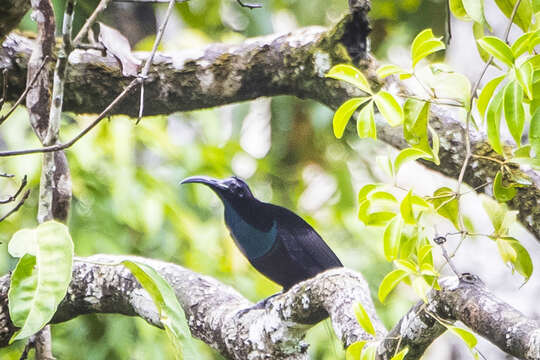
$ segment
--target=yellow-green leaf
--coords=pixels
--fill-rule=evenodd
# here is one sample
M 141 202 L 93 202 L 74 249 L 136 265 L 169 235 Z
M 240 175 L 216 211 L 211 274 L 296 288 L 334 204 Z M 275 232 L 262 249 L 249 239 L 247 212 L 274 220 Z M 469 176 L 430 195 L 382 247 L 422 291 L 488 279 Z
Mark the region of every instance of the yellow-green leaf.
M 459 204 L 454 192 L 454 191 L 447 187 L 441 187 L 434 192 L 433 197 L 428 201 L 432 203 L 438 214 L 450 220 L 455 227 L 459 229 L 458 216 L 459 208 Z
M 383 79 L 391 75 L 398 74 L 408 74 L 408 72 L 402 68 L 396 65 L 390 64 L 387 64 L 380 66 L 376 71 L 378 77 Z
M 382 304 L 385 300 L 389 294 L 404 278 L 408 276 L 408 273 L 405 271 L 400 269 L 396 269 L 387 274 L 382 281 L 379 287 L 378 293 L 378 297 Z
M 526 33 L 529 29 L 531 24 L 533 11 L 532 10 L 532 4 L 531 0 L 521 0 L 513 21 L 519 27 Z M 518 0 L 495 0 L 496 3 L 501 10 L 507 18 L 510 18 L 513 12 L 514 6 Z
M 151 297 L 155 305 L 159 312 L 160 319 L 166 331 L 166 333 L 175 348 L 175 354 L 178 359 L 194 360 L 198 358 L 193 347 L 191 335 L 185 314 L 177 299 L 173 289 L 157 271 L 151 267 L 145 264 L 128 260 L 126 260 L 121 263 L 128 268 L 136 279 Z
M 334 134 L 338 139 L 342 137 L 346 126 L 354 112 L 358 109 L 357 108 L 370 99 L 369 97 L 363 97 L 359 98 L 353 98 L 348 100 L 339 107 L 336 111 L 333 118 L 333 128 Z
M 389 360 L 403 360 L 407 353 L 408 353 L 409 349 L 410 348 L 406 347 L 400 351 Z
M 493 184 L 493 192 L 496 199 L 500 202 L 506 202 L 510 200 L 515 196 L 517 192 L 516 188 L 511 186 L 507 187 L 503 185 L 502 179 L 502 175 L 501 171 L 498 171 L 495 177 Z
M 376 126 L 374 116 L 374 112 L 373 101 L 369 101 L 360 111 L 357 120 L 357 132 L 359 137 L 362 138 L 370 137 L 376 140 L 377 136 L 376 131 Z
M 515 60 L 511 49 L 505 42 L 498 38 L 493 36 L 486 36 L 477 40 L 477 43 L 487 52 L 495 58 L 510 66 L 512 66 Z
M 359 360 L 362 353 L 362 351 L 367 341 L 358 341 L 353 343 L 347 348 L 346 353 L 346 360 Z
M 526 95 L 529 100 L 533 100 L 533 77 L 534 71 L 533 66 L 530 62 L 526 62 L 520 66 L 516 68 L 515 73 L 518 81 Z
M 391 94 L 383 90 L 381 90 L 373 97 L 378 109 L 381 114 L 391 126 L 397 126 L 403 124 L 403 110 L 399 104 Z
M 374 336 L 376 335 L 374 327 L 365 309 L 361 303 L 356 303 L 354 306 L 354 311 L 358 322 L 367 333 L 372 335 Z
M 413 210 L 412 205 L 412 190 L 408 190 L 410 191 L 406 195 L 401 202 L 400 207 L 400 212 L 403 219 L 406 224 L 410 224 L 412 225 L 416 224 L 416 219 L 415 219 Z
M 344 64 L 340 64 L 335 66 L 330 69 L 326 76 L 335 79 L 345 81 L 357 87 L 368 94 L 372 94 L 372 91 L 370 87 L 369 83 L 364 75 L 361 71 L 354 67 L 350 65 Z
M 502 147 L 500 137 L 500 124 L 502 109 L 502 105 L 504 92 L 504 88 L 496 93 L 493 97 L 487 108 L 486 117 L 487 127 L 488 141 L 492 147 L 497 153 L 502 154 Z
M 523 91 L 520 85 L 517 81 L 511 81 L 505 88 L 503 106 L 506 122 L 509 130 L 518 147 L 521 145 L 521 136 L 523 132 L 525 121 L 525 111 L 523 107 Z
M 540 106 L 535 112 L 532 117 L 530 121 L 529 140 L 532 148 L 535 153 L 535 157 L 540 158 Z
M 483 7 L 484 0 L 462 0 L 463 2 L 463 7 L 464 7 L 467 14 L 473 20 L 478 23 L 483 23 L 485 22 L 484 13 L 484 5 Z
M 399 248 L 403 223 L 403 219 L 399 216 L 395 216 L 387 225 L 384 232 L 383 240 L 383 245 L 385 257 L 389 261 L 396 259 L 399 253 Z
M 499 84 L 504 79 L 505 75 L 501 75 L 501 76 L 494 78 L 487 83 L 482 90 L 478 98 L 477 104 L 478 110 L 484 120 L 486 111 L 486 110 L 494 92 Z
M 452 14 L 457 18 L 461 20 L 469 20 L 470 18 L 467 14 L 462 0 L 449 0 L 449 7 Z
M 423 150 L 416 148 L 407 148 L 400 151 L 396 158 L 394 162 L 394 171 L 396 175 L 398 174 L 400 169 L 402 165 L 410 161 L 416 160 L 420 158 L 428 159 L 432 157 L 431 155 Z
M 431 289 L 431 287 L 422 276 L 416 276 L 418 277 L 414 277 L 412 281 L 412 285 L 413 289 L 418 296 L 426 303 L 428 302 L 427 295 L 427 294 Z
M 412 44 L 411 49 L 411 56 L 413 65 L 413 69 L 418 62 L 427 56 L 437 51 L 445 49 L 445 45 L 439 38 L 435 38 L 431 29 L 425 29 L 416 36 Z
M 474 348 L 477 344 L 477 340 L 474 334 L 468 330 L 454 326 L 450 325 L 446 325 L 447 329 L 454 334 L 463 340 L 470 349 Z
M 369 343 L 364 349 L 360 358 L 360 360 L 375 360 L 376 352 L 378 344 L 379 343 Z

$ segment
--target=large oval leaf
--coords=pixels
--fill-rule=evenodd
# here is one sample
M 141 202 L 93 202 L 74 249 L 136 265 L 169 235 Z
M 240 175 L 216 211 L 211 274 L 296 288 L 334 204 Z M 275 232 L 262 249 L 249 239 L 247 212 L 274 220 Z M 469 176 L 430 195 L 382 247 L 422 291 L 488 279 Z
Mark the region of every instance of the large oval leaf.
M 504 92 L 504 89 L 500 89 L 493 97 L 487 108 L 486 117 L 487 126 L 488 140 L 493 149 L 498 153 L 502 155 L 502 148 L 500 136 L 500 129 L 501 111 Z
M 504 79 L 505 75 L 500 76 L 492 79 L 485 85 L 480 94 L 478 98 L 477 103 L 478 110 L 484 120 L 486 110 L 494 92 L 499 84 Z
M 529 29 L 531 23 L 533 11 L 532 10 L 532 4 L 531 0 L 521 0 L 518 8 L 515 15 L 513 22 L 523 30 L 523 32 L 527 32 Z M 506 16 L 506 17 L 510 18 L 517 0 L 495 0 L 496 3 L 501 10 Z
M 531 118 L 529 134 L 529 139 L 531 146 L 534 151 L 537 158 L 540 158 L 540 106 L 535 112 Z
M 357 122 L 357 132 L 359 137 L 362 138 L 370 137 L 376 139 L 377 137 L 375 120 L 374 119 L 374 113 L 373 102 L 370 101 L 368 104 L 361 109 L 358 115 Z
M 22 328 L 12 336 L 11 341 L 21 339 L 33 335 L 49 322 L 53 316 L 59 303 L 65 296 L 72 274 L 73 244 L 67 228 L 64 224 L 53 221 L 49 221 L 39 225 L 35 230 L 35 237 L 37 245 L 35 262 L 36 267 L 33 271 L 29 267 L 33 267 L 32 262 L 27 255 L 20 259 L 21 264 L 17 266 L 19 273 L 12 280 L 8 294 L 9 302 L 9 310 L 15 326 Z
M 354 311 L 358 322 L 367 333 L 372 335 L 375 336 L 376 334 L 374 327 L 369 316 L 367 312 L 361 303 L 356 303 L 354 306 Z

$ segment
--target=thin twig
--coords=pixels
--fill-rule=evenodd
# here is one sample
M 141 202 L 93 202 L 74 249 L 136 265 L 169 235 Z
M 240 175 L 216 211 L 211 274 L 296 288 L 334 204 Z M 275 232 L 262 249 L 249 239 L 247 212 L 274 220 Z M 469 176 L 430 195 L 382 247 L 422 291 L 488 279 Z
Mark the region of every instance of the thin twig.
M 45 65 L 48 60 L 49 56 L 47 55 L 46 55 L 37 71 L 32 78 L 29 84 L 28 84 L 23 92 L 6 114 L 0 117 L 0 125 L 9 117 L 18 106 L 23 101 L 30 90 L 32 88 L 38 77 Z M 0 106 L 1 108 L 1 103 Z
M 58 151 L 63 150 L 70 147 L 74 144 L 87 133 L 99 123 L 102 119 L 106 117 L 111 110 L 127 95 L 132 88 L 136 86 L 138 79 L 134 79 L 97 117 L 94 121 L 73 138 L 69 141 L 65 143 L 52 145 L 39 148 L 23 150 L 8 151 L 4 152 L 0 152 L 0 157 L 14 156 L 38 153 L 42 153 Z
M 34 348 L 34 342 L 33 337 L 30 337 L 27 342 L 21 355 L 19 360 L 26 360 L 28 357 L 29 353 L 32 348 Z
M 1 222 L 14 213 L 19 210 L 19 209 L 24 203 L 29 196 L 30 192 L 30 189 L 28 189 L 23 196 L 17 205 L 13 208 L 10 211 L 0 218 L 0 222 Z
M 18 189 L 15 194 L 9 197 L 5 200 L 0 200 L 0 204 L 6 204 L 15 200 L 22 191 L 27 184 L 27 176 L 25 175 Z
M 6 68 L 4 68 L 2 72 L 2 96 L 0 99 L 0 111 L 7 98 L 7 79 L 8 69 Z
M 460 277 L 460 273 L 457 270 L 450 258 L 446 249 L 445 245 L 444 245 L 446 241 L 446 237 L 442 236 L 439 236 L 435 237 L 434 242 L 441 248 L 443 256 L 446 262 L 451 268 L 458 278 Z
M 99 14 L 106 9 L 109 4 L 112 0 L 101 0 L 99 4 L 98 4 L 93 12 L 87 20 L 73 41 L 73 47 L 77 47 L 82 40 L 87 34 L 90 28 L 95 22 Z
M 238 4 L 242 7 L 245 7 L 250 9 L 261 8 L 262 8 L 262 5 L 258 4 L 243 3 L 241 0 L 236 0 Z
M 164 20 L 159 29 L 158 33 L 154 42 L 153 47 L 151 53 L 144 66 L 143 69 L 139 75 L 139 79 L 141 87 L 140 90 L 140 97 L 139 112 L 136 124 L 138 124 L 142 118 L 144 107 L 144 80 L 147 78 L 149 70 L 158 47 L 169 19 L 172 13 L 174 6 L 176 0 L 170 0 Z
M 0 173 L 0 177 L 11 178 L 12 178 L 16 175 L 4 173 Z

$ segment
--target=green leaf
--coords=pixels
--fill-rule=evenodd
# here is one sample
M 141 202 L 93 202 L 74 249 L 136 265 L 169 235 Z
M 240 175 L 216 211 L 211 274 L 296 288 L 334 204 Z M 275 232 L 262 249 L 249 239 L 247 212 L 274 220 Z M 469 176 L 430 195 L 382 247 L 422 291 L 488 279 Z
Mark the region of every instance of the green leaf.
M 346 353 L 346 360 L 359 360 L 362 353 L 362 351 L 367 341 L 358 341 L 353 343 L 347 348 Z
M 398 74 L 409 74 L 409 72 L 400 67 L 396 65 L 391 64 L 387 64 L 379 67 L 376 71 L 378 77 L 382 79 L 383 79 L 391 75 Z
M 363 186 L 359 192 L 358 197 L 358 202 L 360 203 L 365 200 L 370 193 L 374 190 L 382 186 L 379 184 L 367 184 Z
M 504 91 L 505 89 L 503 88 L 496 93 L 493 97 L 487 108 L 486 117 L 487 126 L 488 140 L 494 151 L 502 155 L 502 147 L 500 137 L 500 126 L 501 114 Z
M 516 188 L 511 186 L 505 187 L 502 182 L 502 175 L 501 171 L 498 171 L 494 180 L 493 185 L 493 192 L 496 199 L 500 202 L 506 202 L 510 200 L 515 196 L 517 192 Z
M 461 74 L 453 72 L 441 72 L 435 75 L 436 82 L 434 88 L 438 98 L 454 99 L 460 102 L 464 107 L 468 108 L 471 92 L 471 87 L 470 82 L 467 77 Z
M 512 51 L 514 56 L 514 58 L 518 58 L 519 56 L 528 51 L 530 39 L 533 33 L 529 32 L 521 35 L 511 46 Z
M 528 145 L 524 145 L 514 150 L 513 155 L 514 157 L 519 158 L 530 158 L 531 146 L 530 144 L 526 144 Z
M 451 332 L 463 340 L 470 349 L 473 349 L 477 344 L 477 340 L 474 334 L 468 330 L 454 326 L 450 325 L 445 325 L 450 332 Z
M 369 343 L 365 348 L 362 353 L 360 360 L 375 360 L 376 352 L 378 345 L 378 343 Z
M 371 95 L 372 93 L 369 83 L 364 75 L 361 71 L 354 67 L 346 64 L 340 64 L 335 66 L 330 69 L 326 76 L 335 79 L 345 81 L 357 87 L 363 91 Z
M 381 114 L 391 126 L 397 126 L 403 124 L 403 110 L 399 104 L 391 94 L 383 90 L 381 90 L 373 97 L 378 109 Z
M 473 20 L 478 23 L 483 23 L 485 22 L 483 0 L 463 0 L 463 6 L 465 9 L 468 16 Z
M 412 190 L 408 190 L 410 191 L 406 195 L 401 202 L 400 206 L 400 210 L 401 216 L 406 224 L 408 224 L 415 225 L 416 223 L 412 206 Z
M 406 259 L 398 259 L 394 261 L 394 263 L 397 267 L 397 268 L 405 271 L 410 274 L 414 274 L 417 273 L 417 265 L 410 260 Z
M 416 160 L 420 158 L 428 159 L 432 157 L 431 155 L 423 150 L 415 148 L 407 148 L 400 151 L 396 158 L 394 162 L 394 170 L 396 175 L 398 174 L 400 169 L 402 165 L 408 162 Z
M 529 279 L 532 274 L 533 270 L 533 266 L 532 261 L 530 255 L 526 249 L 516 239 L 507 237 L 505 241 L 509 243 L 514 250 L 516 255 L 515 259 L 512 263 L 515 270 L 524 277 L 525 277 L 526 281 Z
M 408 276 L 408 274 L 406 271 L 399 269 L 395 269 L 386 275 L 382 281 L 379 287 L 378 292 L 378 297 L 382 304 L 384 301 L 389 294 L 404 278 Z
M 489 61 L 490 55 L 486 51 L 482 49 L 476 40 L 477 40 L 485 36 L 484 28 L 484 24 L 476 22 L 474 22 L 473 25 L 473 33 L 476 45 L 477 50 L 482 60 L 486 63 Z
M 516 260 L 517 256 L 517 254 L 513 247 L 510 244 L 510 243 L 499 237 L 496 241 L 499 253 L 504 263 L 508 263 L 508 262 L 512 263 Z
M 376 334 L 375 330 L 371 321 L 365 309 L 361 303 L 356 303 L 354 306 L 354 311 L 358 322 L 367 333 L 372 335 L 375 336 Z
M 535 157 L 540 158 L 540 106 L 535 112 L 532 117 L 530 121 L 529 140 L 532 148 L 535 153 Z
M 427 244 L 422 246 L 421 246 L 418 251 L 418 261 L 421 266 L 425 265 L 426 264 L 433 265 L 433 260 L 432 251 L 433 247 L 431 245 Z
M 477 40 L 478 45 L 495 58 L 510 66 L 512 66 L 515 60 L 511 49 L 508 45 L 498 38 L 493 36 L 486 36 Z
M 418 277 L 414 277 L 412 281 L 412 285 L 413 289 L 418 296 L 426 303 L 428 302 L 427 295 L 427 294 L 431 289 L 431 287 L 422 276 L 416 276 Z
M 503 237 L 507 236 L 509 230 L 512 225 L 516 223 L 517 211 L 509 211 L 505 203 L 498 203 L 487 197 L 483 199 L 482 204 L 491 221 L 494 228 L 494 235 L 498 237 Z
M 477 105 L 479 112 L 484 120 L 485 116 L 486 110 L 494 92 L 503 79 L 504 79 L 505 75 L 501 75 L 501 76 L 494 78 L 487 83 L 482 90 L 478 98 Z
M 518 8 L 515 16 L 513 22 L 523 30 L 523 32 L 528 32 L 532 19 L 532 5 L 531 0 L 522 0 Z M 510 18 L 512 14 L 514 6 L 517 0 L 495 0 L 497 5 L 507 18 Z
M 462 0 L 449 0 L 449 7 L 452 14 L 457 18 L 463 20 L 469 20 L 470 18 L 467 13 L 466 11 Z
M 506 121 L 509 130 L 518 147 L 521 145 L 521 135 L 522 135 L 525 122 L 525 112 L 523 106 L 523 91 L 521 87 L 516 81 L 512 81 L 505 87 L 503 107 Z
M 396 259 L 399 253 L 399 249 L 402 229 L 403 225 L 403 219 L 399 216 L 395 216 L 387 225 L 384 232 L 383 241 L 383 245 L 385 257 L 389 261 Z
M 403 360 L 407 353 L 408 353 L 409 349 L 410 348 L 406 347 L 400 351 L 389 360 Z
M 441 187 L 434 192 L 433 197 L 428 201 L 432 203 L 438 214 L 442 216 L 451 221 L 453 225 L 457 228 L 459 228 L 458 213 L 459 215 L 459 203 L 454 193 L 454 191 L 447 187 Z
M 37 231 L 34 229 L 21 229 L 14 234 L 11 239 L 8 245 L 8 252 L 12 257 L 21 258 L 23 255 L 28 254 L 36 256 L 38 247 L 37 242 Z
M 26 231 L 27 243 L 36 242 L 35 257 L 29 254 L 23 256 L 13 275 L 8 295 L 9 301 L 9 309 L 14 325 L 22 329 L 15 333 L 10 342 L 30 336 L 37 332 L 50 321 L 56 311 L 57 306 L 64 297 L 71 279 L 72 272 L 73 244 L 67 227 L 63 224 L 53 221 L 49 221 L 39 225 L 32 233 Z M 16 237 L 15 242 L 26 242 L 20 237 Z
M 357 121 L 357 132 L 359 137 L 362 138 L 370 137 L 376 140 L 377 136 L 374 115 L 374 111 L 373 102 L 371 101 L 365 105 L 360 111 Z
M 167 335 L 174 346 L 177 358 L 182 359 L 197 359 L 198 357 L 194 351 L 190 332 L 185 314 L 176 297 L 174 291 L 158 272 L 148 265 L 128 260 L 126 260 L 121 263 L 132 272 L 132 274 L 151 297 L 159 312 L 160 319 L 166 331 Z
M 431 29 L 425 29 L 417 35 L 412 44 L 411 49 L 411 56 L 413 65 L 413 69 L 418 62 L 427 56 L 437 51 L 445 49 L 445 45 L 439 38 L 435 38 Z
M 432 152 L 429 142 L 428 131 L 428 124 L 430 105 L 428 102 L 421 101 L 413 99 L 407 99 L 403 107 L 404 115 L 403 135 L 408 144 L 431 154 Z
M 369 97 L 364 97 L 360 98 L 353 98 L 348 100 L 339 107 L 336 111 L 333 118 L 333 128 L 334 134 L 338 139 L 342 137 L 346 126 L 350 118 L 357 109 L 357 108 L 370 99 Z
M 527 62 L 516 68 L 515 74 L 518 81 L 527 96 L 528 99 L 531 100 L 533 99 L 533 75 L 534 71 L 532 63 Z

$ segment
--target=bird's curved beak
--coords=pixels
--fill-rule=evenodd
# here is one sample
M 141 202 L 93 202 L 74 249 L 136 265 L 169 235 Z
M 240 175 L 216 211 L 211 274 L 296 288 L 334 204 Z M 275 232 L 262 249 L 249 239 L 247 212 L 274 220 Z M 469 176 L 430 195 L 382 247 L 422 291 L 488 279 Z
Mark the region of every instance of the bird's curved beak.
M 200 183 L 209 186 L 212 190 L 219 191 L 228 190 L 228 186 L 221 180 L 205 176 L 193 176 L 185 179 L 180 182 L 180 184 L 193 183 Z

